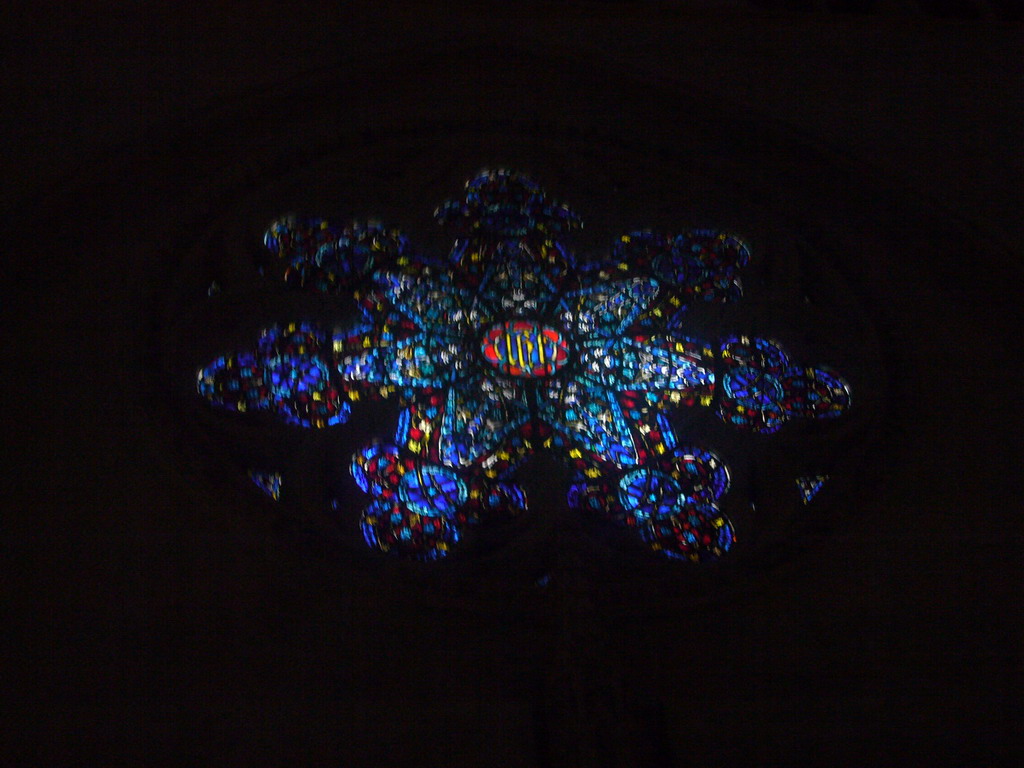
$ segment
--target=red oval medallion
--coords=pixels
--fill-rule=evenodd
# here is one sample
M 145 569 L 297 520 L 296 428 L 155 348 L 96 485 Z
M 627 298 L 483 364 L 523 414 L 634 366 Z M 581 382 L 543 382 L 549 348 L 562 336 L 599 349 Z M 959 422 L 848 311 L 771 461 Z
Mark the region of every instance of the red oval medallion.
M 554 328 L 526 320 L 513 320 L 496 325 L 486 332 L 481 342 L 481 348 L 485 359 L 505 374 L 522 377 L 543 377 L 553 375 L 568 360 L 568 347 L 560 332 Z

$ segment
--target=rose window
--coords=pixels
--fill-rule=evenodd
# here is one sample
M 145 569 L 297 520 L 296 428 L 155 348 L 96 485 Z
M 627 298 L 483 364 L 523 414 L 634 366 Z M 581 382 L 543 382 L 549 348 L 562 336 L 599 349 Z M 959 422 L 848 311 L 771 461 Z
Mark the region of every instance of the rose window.
M 532 453 L 549 450 L 564 458 L 570 468 L 569 507 L 625 529 L 660 554 L 698 562 L 722 558 L 742 534 L 720 508 L 731 484 L 729 468 L 716 448 L 674 426 L 670 414 L 677 409 L 709 409 L 732 429 L 769 436 L 795 419 L 832 419 L 850 408 L 850 388 L 838 371 L 792 358 L 777 340 L 743 334 L 706 340 L 688 331 L 688 308 L 696 303 L 730 303 L 743 297 L 741 275 L 752 254 L 736 234 L 698 229 L 675 236 L 638 232 L 621 237 L 605 258 L 580 260 L 567 245 L 568 236 L 582 225 L 570 208 L 551 202 L 534 182 L 518 173 L 486 171 L 467 183 L 464 199 L 440 206 L 435 217 L 453 235 L 454 245 L 445 258 L 418 253 L 400 233 L 374 225 L 338 227 L 323 219 L 284 218 L 270 225 L 265 247 L 285 264 L 284 278 L 295 290 L 352 297 L 358 309 L 358 321 L 331 329 L 309 322 L 285 323 L 265 328 L 250 348 L 222 354 L 198 370 L 197 391 L 212 407 L 248 413 L 264 411 L 302 429 L 343 429 L 353 410 L 368 399 L 397 398 L 398 417 L 352 457 L 350 471 L 366 498 L 360 521 L 366 543 L 376 550 L 421 559 L 441 558 L 457 549 L 466 527 L 517 516 L 529 507 L 519 472 Z M 796 480 L 806 504 L 828 478 L 821 475 Z M 263 473 L 253 478 L 277 498 L 287 477 Z

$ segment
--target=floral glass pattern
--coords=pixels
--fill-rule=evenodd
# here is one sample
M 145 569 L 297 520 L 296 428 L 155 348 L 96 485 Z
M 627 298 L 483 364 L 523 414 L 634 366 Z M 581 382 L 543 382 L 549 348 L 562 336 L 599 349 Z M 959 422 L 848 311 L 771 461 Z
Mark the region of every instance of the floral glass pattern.
M 375 224 L 340 228 L 323 219 L 284 218 L 273 223 L 264 237 L 267 250 L 285 265 L 284 279 L 297 290 L 354 297 L 359 320 L 334 333 L 305 322 L 265 328 L 253 348 L 215 359 L 197 372 L 197 392 L 214 406 L 236 411 L 266 411 L 297 427 L 326 428 L 346 422 L 353 404 L 366 398 L 397 397 L 402 407 L 393 431 L 359 450 L 352 459 L 351 474 L 369 500 L 360 522 L 369 547 L 421 559 L 442 558 L 458 545 L 465 528 L 485 519 L 510 518 L 528 508 L 516 471 L 533 451 L 555 450 L 570 466 L 569 507 L 620 524 L 663 555 L 699 562 L 720 558 L 736 541 L 735 527 L 719 507 L 730 486 L 730 472 L 718 454 L 688 436 L 677 436 L 667 413 L 678 407 L 713 408 L 721 420 L 739 430 L 770 435 L 795 418 L 836 418 L 850 409 L 850 387 L 834 369 L 797 364 L 774 339 L 735 335 L 713 343 L 686 332 L 686 307 L 696 302 L 734 302 L 743 296 L 741 273 L 751 256 L 747 244 L 736 235 L 707 229 L 669 236 L 640 231 L 621 237 L 605 259 L 579 261 L 564 241 L 582 222 L 568 207 L 550 201 L 533 180 L 511 171 L 485 171 L 467 183 L 463 200 L 443 204 L 434 214 L 455 241 L 446 259 L 416 253 L 402 235 Z M 805 501 L 818 489 L 799 485 Z

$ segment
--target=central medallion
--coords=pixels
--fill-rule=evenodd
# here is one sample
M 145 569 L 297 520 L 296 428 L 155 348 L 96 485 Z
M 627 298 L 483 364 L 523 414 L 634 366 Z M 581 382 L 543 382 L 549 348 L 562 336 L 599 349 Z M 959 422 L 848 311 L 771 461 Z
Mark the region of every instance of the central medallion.
M 485 359 L 503 373 L 517 377 L 538 378 L 551 376 L 568 361 L 569 348 L 561 332 L 555 328 L 528 320 L 511 320 L 494 326 L 483 335 L 481 349 Z

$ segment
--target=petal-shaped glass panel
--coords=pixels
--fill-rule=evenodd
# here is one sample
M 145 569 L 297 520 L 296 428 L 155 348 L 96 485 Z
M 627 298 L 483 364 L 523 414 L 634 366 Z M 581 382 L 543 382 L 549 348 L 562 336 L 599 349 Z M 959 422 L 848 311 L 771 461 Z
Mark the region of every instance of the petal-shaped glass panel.
M 322 218 L 304 218 L 289 216 L 274 221 L 265 233 L 264 242 L 269 252 L 289 263 L 283 278 L 291 286 L 321 293 L 337 294 L 350 289 L 358 279 L 405 256 L 408 250 L 407 240 L 397 230 L 385 230 L 378 223 L 356 224 L 349 227 L 341 227 Z
M 621 504 L 636 517 L 644 520 L 671 515 L 678 503 L 682 488 L 676 480 L 664 472 L 647 468 L 630 471 L 621 478 L 619 485 L 619 496 Z
M 730 521 L 713 503 L 689 504 L 680 508 L 672 515 L 653 519 L 650 523 L 640 529 L 641 535 L 654 549 L 674 558 L 683 558 L 698 562 L 718 559 L 730 549 L 735 540 L 734 530 Z
M 528 403 L 523 392 L 517 389 L 499 394 L 492 383 L 484 377 L 474 377 L 459 387 L 449 390 L 441 428 L 439 450 L 442 462 L 450 466 L 466 466 L 492 453 L 514 432 L 529 421 L 530 415 Z
M 782 375 L 789 366 L 789 357 L 779 344 L 771 339 L 742 336 L 734 336 L 724 341 L 721 347 L 722 358 L 727 367 L 748 366 L 776 376 Z
M 396 446 L 374 442 L 353 455 L 350 470 L 359 488 L 377 498 L 388 498 L 393 495 L 393 491 L 398 485 L 401 475 L 398 453 Z
M 750 251 L 745 242 L 735 236 L 715 230 L 695 230 L 676 237 L 670 249 L 659 254 L 653 261 L 652 268 L 656 277 L 685 289 L 690 293 L 710 298 L 703 295 L 726 290 L 732 282 L 737 272 L 749 262 Z
M 449 201 L 441 205 L 434 213 L 438 221 L 459 234 L 489 235 L 510 238 L 523 236 L 533 232 L 541 232 L 552 236 L 581 228 L 580 217 L 565 206 L 551 202 L 537 183 L 517 172 L 500 169 L 484 171 L 466 183 L 464 202 Z
M 692 391 L 699 390 L 710 392 L 714 384 L 714 360 L 702 353 L 703 346 L 660 335 L 638 335 L 634 336 L 584 341 L 579 352 L 581 367 L 587 377 L 606 386 L 621 390 L 645 391 L 658 390 Z
M 363 513 L 361 523 L 364 539 L 371 548 L 386 552 L 391 552 L 415 559 L 432 560 L 446 556 L 459 538 L 459 526 L 442 516 L 430 516 L 418 514 L 395 502 L 373 501 Z
M 421 275 L 417 276 L 392 272 L 377 273 L 376 279 L 382 285 L 385 295 L 399 310 L 407 315 L 422 329 L 453 329 L 466 327 L 469 321 L 467 311 L 473 304 L 474 295 L 469 291 L 454 284 L 451 275 Z
M 679 447 L 675 453 L 677 457 L 675 469 L 679 476 L 685 495 L 690 499 L 707 502 L 719 500 L 727 491 L 730 483 L 730 475 L 727 467 L 715 453 L 695 446 Z
M 777 431 L 788 418 L 784 404 L 785 392 L 779 379 L 761 369 L 749 366 L 743 366 L 727 371 L 723 378 L 719 414 L 723 420 L 738 427 L 761 433 L 771 433 Z
M 599 335 L 603 337 L 612 337 L 627 328 L 653 301 L 659 290 L 657 282 L 651 278 L 637 278 L 606 283 L 600 282 L 569 293 L 561 300 L 561 318 L 567 327 L 581 335 Z
M 453 519 L 459 506 L 465 503 L 467 496 L 466 485 L 452 469 L 436 465 L 419 465 L 403 474 L 398 487 L 399 499 L 410 512 L 429 517 L 441 516 Z
M 350 410 L 337 387 L 325 357 L 324 334 L 312 326 L 292 324 L 285 327 L 272 327 L 263 331 L 254 351 L 218 358 L 197 372 L 197 391 L 213 405 L 235 411 L 266 411 L 274 413 L 288 423 L 306 427 L 323 427 L 343 423 L 347 418 Z
M 578 381 L 554 382 L 540 390 L 539 403 L 539 417 L 551 426 L 557 435 L 567 439 L 570 444 L 575 445 L 605 461 L 609 461 L 620 466 L 629 466 L 637 463 L 638 455 L 630 430 L 614 392 L 601 386 L 586 387 Z
M 518 241 L 502 241 L 496 247 L 481 284 L 480 295 L 489 297 L 488 302 L 496 315 L 519 316 L 545 314 L 557 299 L 560 284 L 565 275 L 565 264 L 558 258 L 559 254 L 556 249 L 543 246 L 537 249 L 526 243 Z
M 464 366 L 470 352 L 458 337 L 447 336 L 442 333 L 433 334 L 425 332 L 397 343 L 391 365 L 387 373 L 389 380 L 399 386 L 411 388 L 444 387 L 452 381 L 455 372 Z
M 782 382 L 786 392 L 786 407 L 794 415 L 818 418 L 833 418 L 841 415 L 850 407 L 851 393 L 849 385 L 836 371 L 826 367 L 808 367 L 803 369 L 792 369 Z

